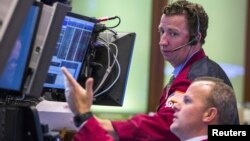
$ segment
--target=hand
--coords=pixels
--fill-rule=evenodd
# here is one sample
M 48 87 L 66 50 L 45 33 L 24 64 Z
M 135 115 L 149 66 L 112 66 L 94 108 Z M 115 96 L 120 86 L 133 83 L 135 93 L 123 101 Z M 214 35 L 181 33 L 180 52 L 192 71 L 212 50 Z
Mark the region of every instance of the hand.
M 88 78 L 85 84 L 85 89 L 76 81 L 68 70 L 64 67 L 61 68 L 61 69 L 64 75 L 65 94 L 66 99 L 68 103 L 69 107 L 73 113 L 74 114 L 82 114 L 88 112 L 89 112 L 93 102 L 93 78 Z

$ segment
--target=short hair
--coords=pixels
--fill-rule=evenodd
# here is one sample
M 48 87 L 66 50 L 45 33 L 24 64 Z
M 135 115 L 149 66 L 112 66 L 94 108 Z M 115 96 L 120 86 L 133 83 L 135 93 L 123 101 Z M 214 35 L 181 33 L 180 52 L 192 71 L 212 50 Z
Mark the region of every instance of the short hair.
M 237 103 L 234 91 L 230 86 L 223 82 L 223 80 L 218 78 L 206 76 L 202 76 L 195 79 L 193 82 L 202 81 L 210 81 L 215 85 L 211 85 L 212 89 L 211 87 L 210 95 L 208 96 L 207 103 L 208 106 L 217 108 L 218 112 L 218 124 L 226 125 L 230 125 L 239 124 L 239 118 L 237 106 Z
M 205 43 L 205 39 L 207 35 L 208 22 L 209 18 L 203 7 L 199 4 L 194 3 L 184 0 L 179 0 L 175 2 L 167 5 L 163 8 L 162 12 L 167 16 L 180 15 L 184 15 L 186 16 L 189 29 L 190 39 L 193 37 L 197 36 L 198 33 L 202 34 L 201 35 L 201 43 L 203 44 Z

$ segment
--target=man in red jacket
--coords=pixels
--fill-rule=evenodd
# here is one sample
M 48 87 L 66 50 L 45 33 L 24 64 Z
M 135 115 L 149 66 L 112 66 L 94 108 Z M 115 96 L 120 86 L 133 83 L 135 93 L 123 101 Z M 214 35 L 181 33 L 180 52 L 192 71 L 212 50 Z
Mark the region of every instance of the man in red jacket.
M 66 91 L 66 95 L 69 105 L 74 104 L 72 112 L 76 115 L 75 120 L 77 124 L 83 126 L 75 136 L 77 140 L 85 140 L 82 138 L 88 138 L 90 132 L 95 129 L 96 135 L 92 136 L 98 136 L 97 128 L 92 129 L 87 127 L 94 126 L 92 127 L 101 126 L 106 130 L 101 131 L 101 133 L 110 133 L 105 135 L 108 139 L 110 136 L 121 141 L 168 141 L 175 141 L 179 140 L 170 130 L 170 126 L 172 122 L 174 112 L 173 105 L 182 99 L 182 94 L 185 93 L 192 81 L 196 78 L 202 76 L 209 76 L 216 77 L 221 79 L 230 86 L 232 86 L 227 76 L 221 67 L 215 62 L 209 59 L 202 48 L 207 34 L 208 22 L 208 16 L 201 5 L 182 0 L 180 0 L 164 7 L 159 26 L 160 39 L 159 43 L 161 52 L 165 60 L 169 62 L 174 67 L 173 78 L 171 82 L 163 90 L 159 105 L 155 114 L 137 114 L 127 120 L 117 121 L 113 121 L 101 119 L 97 119 L 99 124 L 95 126 L 96 121 L 92 116 L 90 109 L 93 100 L 88 95 L 92 95 L 92 83 L 92 79 L 87 80 L 87 90 L 83 89 L 78 85 L 72 83 L 68 83 L 70 87 L 70 91 Z M 90 118 L 85 124 L 80 124 L 85 120 Z M 85 94 L 86 90 L 91 94 Z

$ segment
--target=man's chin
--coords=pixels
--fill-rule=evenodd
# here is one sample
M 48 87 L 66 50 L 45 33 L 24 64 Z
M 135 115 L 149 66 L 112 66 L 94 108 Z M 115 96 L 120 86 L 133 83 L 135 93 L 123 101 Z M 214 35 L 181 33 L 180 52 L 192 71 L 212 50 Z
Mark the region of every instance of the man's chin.
M 172 132 L 176 132 L 174 131 L 178 130 L 178 124 L 175 122 L 174 122 L 170 125 L 170 129 Z

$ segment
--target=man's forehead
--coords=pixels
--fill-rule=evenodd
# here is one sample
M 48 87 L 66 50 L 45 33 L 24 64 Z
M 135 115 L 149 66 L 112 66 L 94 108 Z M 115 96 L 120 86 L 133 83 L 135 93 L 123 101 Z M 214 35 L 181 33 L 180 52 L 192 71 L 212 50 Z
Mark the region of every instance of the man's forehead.
M 177 29 L 181 30 L 181 31 L 185 29 L 186 31 L 188 27 L 187 24 L 185 17 L 180 15 L 169 16 L 165 16 L 163 15 L 162 17 L 158 28 L 161 29 L 167 30 L 170 29 L 174 29 L 178 30 Z M 179 29 L 180 28 L 182 29 Z
M 198 80 L 200 81 L 196 81 L 191 84 L 192 87 L 192 85 L 195 86 L 209 86 L 210 87 L 214 85 L 214 82 L 205 80 Z
M 198 94 L 202 93 L 206 94 L 204 93 L 209 93 L 214 85 L 214 82 L 202 80 L 200 81 L 196 81 L 192 83 L 189 87 L 187 91 L 187 94 L 191 94 L 192 95 L 197 93 Z

